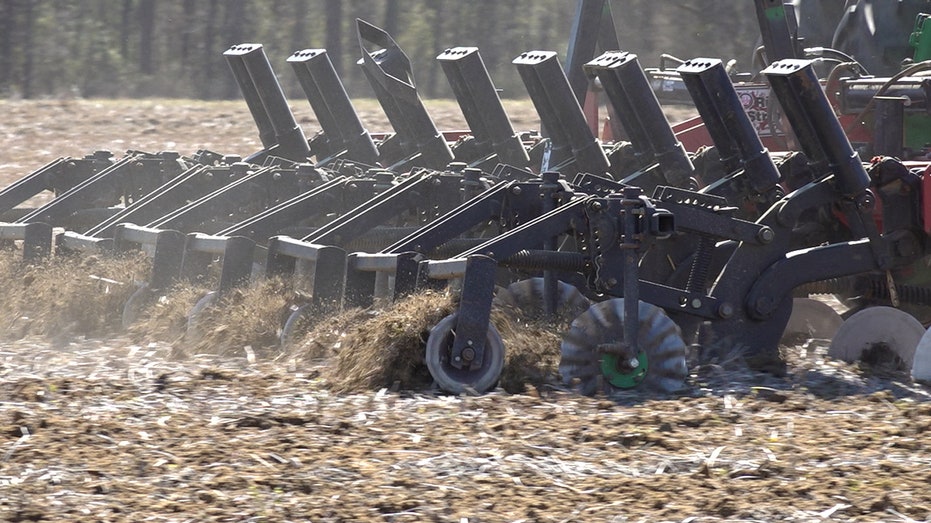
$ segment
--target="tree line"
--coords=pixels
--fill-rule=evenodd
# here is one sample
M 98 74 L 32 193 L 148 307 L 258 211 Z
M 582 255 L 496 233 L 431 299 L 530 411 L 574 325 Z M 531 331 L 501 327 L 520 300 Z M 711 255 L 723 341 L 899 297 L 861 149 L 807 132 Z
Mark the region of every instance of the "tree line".
M 510 61 L 520 53 L 531 50 L 554 50 L 564 58 L 577 2 L 569 0 L 160 0 L 0 0 L 0 97 L 177 97 L 201 99 L 238 98 L 238 90 L 221 54 L 233 44 L 248 42 L 262 43 L 289 97 L 300 96 L 299 85 L 284 60 L 294 51 L 309 48 L 326 48 L 351 96 L 363 98 L 372 94 L 356 62 L 361 54 L 355 31 L 355 18 L 361 18 L 390 32 L 412 61 L 418 89 L 424 97 L 448 97 L 452 94 L 434 57 L 451 46 L 477 46 L 502 96 L 521 97 L 527 95 Z M 621 49 L 637 53 L 643 66 L 656 65 L 662 52 L 688 59 L 698 55 L 737 60 L 749 69 L 749 58 L 759 33 L 751 2 L 726 2 L 718 0 L 614 0 L 612 8 Z

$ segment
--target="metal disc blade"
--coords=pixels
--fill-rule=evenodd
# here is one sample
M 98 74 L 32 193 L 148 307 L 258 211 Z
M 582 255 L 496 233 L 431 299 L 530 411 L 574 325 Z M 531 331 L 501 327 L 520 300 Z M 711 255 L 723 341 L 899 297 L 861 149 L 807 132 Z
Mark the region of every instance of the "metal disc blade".
M 843 324 L 832 341 L 828 353 L 831 357 L 850 362 L 862 360 L 876 349 L 887 349 L 900 358 L 905 370 L 911 368 L 917 345 L 925 333 L 925 329 L 918 320 L 903 311 L 890 307 L 878 306 L 865 309 L 850 316 Z
M 185 336 L 188 340 L 195 341 L 200 341 L 203 337 L 205 333 L 203 324 L 203 314 L 206 309 L 219 300 L 219 294 L 215 291 L 210 291 L 201 297 L 188 313 L 187 318 L 187 327 Z
M 293 309 L 282 327 L 281 333 L 279 337 L 280 347 L 284 349 L 294 348 L 300 340 L 300 336 L 308 331 L 309 324 L 311 323 L 312 309 L 310 305 L 304 304 Z
M 807 339 L 833 339 L 843 323 L 842 317 L 829 305 L 822 301 L 806 298 L 794 298 L 792 313 L 783 335 L 783 340 L 787 341 L 793 338 L 803 337 Z
M 914 356 L 911 372 L 912 378 L 917 381 L 931 381 L 931 328 L 924 333 L 917 346 Z
M 510 284 L 507 288 L 499 290 L 494 299 L 494 305 L 498 307 L 516 309 L 525 317 L 534 318 L 541 318 L 544 313 L 544 278 L 536 277 L 523 280 Z M 575 318 L 591 306 L 591 301 L 586 297 L 574 286 L 562 281 L 557 281 L 556 300 L 556 317 L 568 320 Z
M 121 322 L 124 329 L 130 328 L 135 322 L 139 320 L 141 312 L 149 305 L 153 297 L 153 292 L 149 289 L 148 284 L 144 284 L 136 289 L 124 305 L 121 316 Z
M 624 335 L 624 299 L 611 299 L 594 305 L 574 320 L 561 345 L 561 358 L 559 370 L 564 382 L 568 384 L 576 384 L 580 392 L 587 395 L 595 394 L 602 384 L 610 390 L 609 382 L 634 384 L 666 392 L 673 392 L 682 388 L 687 377 L 686 347 L 678 327 L 659 307 L 643 302 L 639 302 L 638 354 L 618 361 L 637 361 L 637 365 L 614 372 L 609 377 L 605 372 L 604 360 L 608 355 L 601 352 L 600 347 L 622 343 Z

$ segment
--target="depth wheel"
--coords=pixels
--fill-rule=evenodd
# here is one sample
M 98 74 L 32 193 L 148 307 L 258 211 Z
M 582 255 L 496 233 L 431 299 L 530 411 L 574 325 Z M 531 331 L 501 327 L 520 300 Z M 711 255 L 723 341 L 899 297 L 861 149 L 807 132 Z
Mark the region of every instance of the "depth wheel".
M 917 319 L 905 312 L 891 307 L 877 306 L 864 309 L 846 319 L 832 341 L 828 353 L 831 357 L 849 362 L 865 360 L 871 363 L 882 363 L 881 359 L 890 352 L 900 360 L 897 366 L 903 370 L 911 369 L 918 344 L 925 333 L 925 329 Z
M 559 370 L 565 384 L 575 384 L 579 392 L 585 395 L 593 395 L 601 388 L 609 393 L 619 389 L 645 388 L 669 393 L 682 389 L 688 374 L 686 360 L 686 347 L 678 327 L 661 308 L 641 301 L 639 307 L 638 353 L 630 358 L 623 358 L 618 355 L 602 352 L 601 347 L 618 344 L 624 341 L 624 298 L 619 298 L 596 303 L 574 320 L 561 345 L 561 358 Z
M 426 363 L 431 375 L 441 390 L 456 394 L 476 392 L 481 393 L 489 391 L 497 384 L 504 366 L 504 344 L 496 328 L 490 322 L 486 337 L 482 364 L 479 369 L 457 368 L 450 363 L 450 350 L 455 339 L 455 329 L 458 318 L 458 312 L 445 317 L 431 329 L 426 345 Z
M 499 290 L 492 304 L 500 308 L 512 309 L 522 316 L 534 319 L 544 318 L 544 278 L 536 277 L 515 282 L 503 289 Z M 580 290 L 574 286 L 562 281 L 557 281 L 557 299 L 555 315 L 557 319 L 571 320 L 581 314 L 591 306 L 592 302 L 582 294 Z

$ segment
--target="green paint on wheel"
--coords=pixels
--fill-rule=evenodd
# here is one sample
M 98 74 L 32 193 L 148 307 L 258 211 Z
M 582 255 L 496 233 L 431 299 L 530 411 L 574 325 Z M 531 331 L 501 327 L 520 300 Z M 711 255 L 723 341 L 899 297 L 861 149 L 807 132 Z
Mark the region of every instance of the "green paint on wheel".
M 637 364 L 635 368 L 626 363 L 621 361 L 617 355 L 613 354 L 605 354 L 602 359 L 601 369 L 604 376 L 611 385 L 623 389 L 628 389 L 637 387 L 644 379 L 648 371 L 648 362 L 646 352 L 641 350 L 636 356 Z

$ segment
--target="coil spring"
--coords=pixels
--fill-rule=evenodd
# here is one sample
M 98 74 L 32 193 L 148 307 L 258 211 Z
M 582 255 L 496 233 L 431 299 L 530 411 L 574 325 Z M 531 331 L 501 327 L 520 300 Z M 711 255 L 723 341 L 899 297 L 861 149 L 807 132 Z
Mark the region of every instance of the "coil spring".
M 881 276 L 852 276 L 848 277 L 836 278 L 806 284 L 797 289 L 807 295 L 830 294 L 848 295 L 855 294 L 874 299 L 891 299 L 889 287 L 885 277 Z M 897 284 L 895 288 L 898 299 L 901 303 L 920 305 L 931 305 L 931 287 Z
M 502 264 L 508 267 L 525 269 L 530 270 L 539 270 L 546 269 L 575 272 L 584 270 L 587 264 L 588 259 L 585 255 L 575 252 L 541 251 L 533 250 L 523 250 L 516 253 L 502 262 Z
M 485 242 L 490 238 L 458 238 L 452 239 L 433 249 L 430 253 L 431 257 L 438 259 L 451 257 L 477 246 Z
M 797 288 L 795 293 L 799 296 L 839 294 L 846 295 L 860 292 L 857 284 L 863 280 L 857 277 L 841 277 L 807 283 Z
M 701 236 L 691 265 L 687 283 L 686 290 L 690 292 L 704 292 L 706 287 L 709 272 L 715 243 L 714 239 L 708 236 Z
M 378 227 L 346 243 L 345 248 L 350 251 L 376 252 L 390 245 L 411 234 L 418 229 L 414 227 Z

